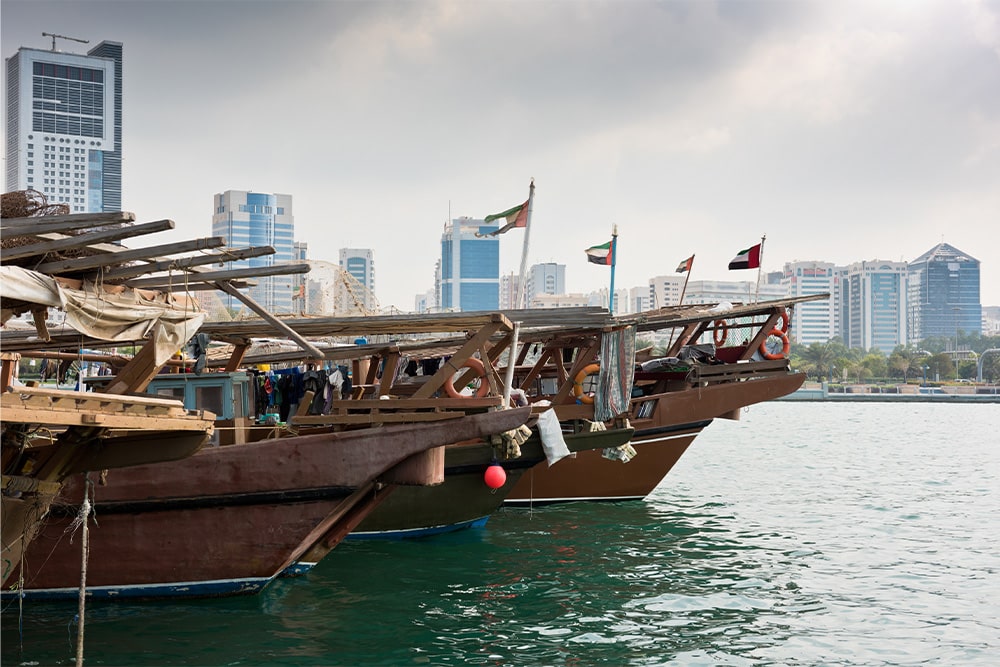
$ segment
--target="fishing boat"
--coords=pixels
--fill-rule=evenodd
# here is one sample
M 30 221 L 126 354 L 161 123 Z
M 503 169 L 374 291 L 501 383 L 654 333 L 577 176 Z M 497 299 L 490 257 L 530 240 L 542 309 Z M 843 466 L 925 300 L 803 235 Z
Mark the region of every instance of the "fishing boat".
M 89 264 L 113 267 L 123 247 L 105 242 L 173 227 L 170 221 L 132 225 L 135 215 L 127 213 L 34 216 L 50 207 L 29 205 L 34 201 L 23 192 L 3 194 L 2 242 L 0 273 L 0 302 L 3 312 L 0 430 L 2 434 L 2 583 L 10 583 L 66 479 L 74 475 L 190 456 L 209 440 L 214 430 L 214 414 L 186 410 L 179 401 L 153 397 L 135 397 L 126 394 L 140 390 L 205 318 L 196 303 L 182 295 L 81 280 L 76 270 Z M 61 385 L 43 385 L 37 380 L 20 381 L 17 373 L 22 356 L 72 362 L 76 356 L 63 350 L 79 349 L 83 343 L 137 346 L 141 350 L 129 359 L 120 359 L 106 394 L 86 394 Z M 65 320 L 56 332 L 45 319 L 50 308 L 62 310 Z M 30 312 L 32 324 L 12 318 Z M 27 326 L 18 330 L 15 321 Z
M 480 438 L 519 427 L 531 412 L 526 408 L 486 412 L 421 424 L 394 424 L 337 432 L 291 435 L 235 445 L 205 447 L 190 458 L 173 462 L 130 467 L 108 474 L 107 485 L 96 489 L 93 500 L 100 523 L 92 531 L 86 593 L 91 597 L 128 598 L 254 594 L 299 559 L 319 539 L 335 544 L 399 484 L 433 484 L 442 482 L 443 455 L 438 448 L 453 441 Z M 29 547 L 25 558 L 24 595 L 33 598 L 59 598 L 77 595 L 81 554 L 66 534 L 84 490 L 76 480 L 66 486 L 60 498 L 66 505 L 54 506 L 43 529 Z
M 824 295 L 749 304 L 675 307 L 619 318 L 598 335 L 581 330 L 542 330 L 525 338 L 543 349 L 534 365 L 517 370 L 524 389 L 550 381 L 550 394 L 544 398 L 553 404 L 560 418 L 602 419 L 595 412 L 595 403 L 613 407 L 602 417 L 627 420 L 635 430 L 628 453 L 587 451 L 557 468 L 535 467 L 523 476 L 505 500 L 505 504 L 519 506 L 578 500 L 627 500 L 644 498 L 661 482 L 698 435 L 715 418 L 738 419 L 741 408 L 790 394 L 803 384 L 805 374 L 791 370 L 787 356 L 789 311 L 800 301 L 825 297 Z M 655 332 L 669 340 L 659 356 L 623 354 L 632 332 Z M 594 379 L 595 392 L 587 392 L 583 385 Z M 629 463 L 634 454 L 638 463 Z M 705 336 L 710 342 L 698 343 Z

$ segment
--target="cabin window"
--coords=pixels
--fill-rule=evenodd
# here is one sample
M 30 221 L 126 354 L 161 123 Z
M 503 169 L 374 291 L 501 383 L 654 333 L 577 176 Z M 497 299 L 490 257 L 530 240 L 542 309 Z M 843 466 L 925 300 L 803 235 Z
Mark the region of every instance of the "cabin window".
M 210 411 L 220 416 L 225 415 L 226 411 L 223 404 L 223 389 L 220 384 L 215 386 L 200 386 L 195 388 L 195 403 L 199 409 Z

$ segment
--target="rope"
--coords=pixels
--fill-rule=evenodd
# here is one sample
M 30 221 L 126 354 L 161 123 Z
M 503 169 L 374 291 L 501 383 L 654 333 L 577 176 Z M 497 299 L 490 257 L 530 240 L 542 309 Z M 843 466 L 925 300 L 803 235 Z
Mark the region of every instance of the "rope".
M 83 656 L 85 621 L 86 579 L 89 554 L 89 528 L 87 520 L 92 508 L 91 497 L 93 493 L 93 483 L 86 472 L 84 497 L 78 515 L 71 526 L 82 526 L 81 541 L 81 568 L 78 607 L 78 631 L 76 649 L 76 667 L 83 667 Z

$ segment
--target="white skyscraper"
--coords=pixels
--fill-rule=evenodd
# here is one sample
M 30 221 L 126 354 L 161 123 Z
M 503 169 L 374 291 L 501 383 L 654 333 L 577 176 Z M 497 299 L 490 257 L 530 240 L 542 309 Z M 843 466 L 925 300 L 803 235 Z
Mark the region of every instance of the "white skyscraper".
M 22 48 L 6 60 L 7 122 L 6 191 L 33 189 L 44 194 L 48 202 L 67 204 L 71 213 L 121 211 L 122 119 L 122 44 L 115 42 L 102 42 L 85 55 L 56 51 L 54 37 L 52 50 Z
M 786 291 L 788 297 L 798 297 L 826 293 L 831 294 L 829 299 L 800 303 L 795 306 L 792 318 L 790 333 L 791 339 L 800 344 L 825 343 L 837 336 L 839 325 L 839 314 L 837 305 L 839 274 L 833 263 L 813 261 L 785 263 L 781 283 Z

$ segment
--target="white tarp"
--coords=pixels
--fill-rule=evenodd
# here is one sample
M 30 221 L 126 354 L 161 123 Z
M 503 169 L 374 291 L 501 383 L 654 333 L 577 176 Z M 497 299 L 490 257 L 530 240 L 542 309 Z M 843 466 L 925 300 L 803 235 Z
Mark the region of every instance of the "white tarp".
M 12 300 L 61 309 L 66 312 L 66 323 L 75 330 L 93 338 L 110 341 L 132 342 L 151 338 L 156 347 L 155 363 L 163 363 L 181 348 L 199 329 L 206 316 L 190 299 L 166 293 L 128 289 L 116 293 L 88 283 L 84 284 L 81 289 L 68 289 L 49 276 L 17 266 L 0 266 L 0 300 L 5 303 L 2 315 L 4 323 L 15 313 L 5 306 Z

